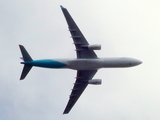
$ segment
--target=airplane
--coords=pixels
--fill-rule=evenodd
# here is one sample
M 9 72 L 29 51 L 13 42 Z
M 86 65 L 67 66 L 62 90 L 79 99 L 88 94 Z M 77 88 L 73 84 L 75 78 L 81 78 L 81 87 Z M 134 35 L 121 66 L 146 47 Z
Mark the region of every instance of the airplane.
M 20 63 L 24 65 L 20 79 L 21 80 L 23 80 L 27 75 L 33 66 L 38 67 L 48 68 L 59 69 L 70 69 L 77 70 L 77 74 L 75 83 L 71 93 L 70 96 L 68 103 L 63 113 L 64 114 L 68 114 L 79 98 L 85 89 L 88 85 L 88 84 L 99 85 L 101 84 L 102 80 L 100 79 L 92 79 L 98 70 L 102 68 L 120 68 L 131 67 L 136 66 L 142 63 L 141 61 L 133 58 L 124 57 L 106 58 L 99 58 L 94 51 L 95 50 L 99 50 L 101 49 L 101 45 L 97 44 L 93 45 L 90 45 L 87 41 L 78 27 L 69 13 L 67 9 L 62 6 L 60 6 L 63 13 L 67 22 L 69 29 L 70 32 L 75 45 L 77 58 L 69 59 L 51 59 L 33 60 L 23 45 L 19 45 L 23 58 L 22 57 L 23 62 Z

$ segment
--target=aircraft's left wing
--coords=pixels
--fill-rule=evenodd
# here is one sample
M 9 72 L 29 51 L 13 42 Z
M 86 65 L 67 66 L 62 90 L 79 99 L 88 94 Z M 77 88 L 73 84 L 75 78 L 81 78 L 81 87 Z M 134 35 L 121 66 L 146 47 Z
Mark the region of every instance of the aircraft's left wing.
M 70 98 L 66 107 L 63 114 L 65 114 L 69 113 L 69 112 L 72 108 L 76 102 L 83 92 L 87 86 L 88 84 L 88 80 L 91 80 L 97 71 L 98 70 L 84 70 L 82 71 L 77 71 L 77 77 L 76 82 L 73 88 L 71 93 Z

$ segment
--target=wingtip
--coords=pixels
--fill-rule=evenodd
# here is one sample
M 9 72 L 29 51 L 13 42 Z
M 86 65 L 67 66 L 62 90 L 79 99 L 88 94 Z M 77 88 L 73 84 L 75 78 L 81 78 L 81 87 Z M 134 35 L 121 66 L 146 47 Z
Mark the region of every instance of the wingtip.
M 21 74 L 19 81 L 20 79 L 20 81 L 24 79 L 22 75 Z
M 24 46 L 20 44 L 19 45 L 20 48 L 24 48 Z
M 69 113 L 64 112 L 63 115 L 67 114 Z
M 63 9 L 64 9 L 66 8 L 61 5 L 59 6 Z
M 20 81 L 24 80 L 22 79 L 24 78 L 20 78 Z
M 63 112 L 63 115 L 66 114 L 70 113 L 65 109 Z

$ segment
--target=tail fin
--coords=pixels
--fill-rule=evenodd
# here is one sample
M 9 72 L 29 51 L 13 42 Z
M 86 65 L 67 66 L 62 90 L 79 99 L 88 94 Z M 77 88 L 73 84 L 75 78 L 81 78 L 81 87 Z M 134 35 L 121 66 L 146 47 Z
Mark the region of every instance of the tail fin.
M 19 45 L 23 58 L 24 61 L 34 61 L 32 59 L 24 47 L 25 46 Z M 26 77 L 30 70 L 31 70 L 32 66 L 28 65 L 26 65 L 24 64 L 23 70 L 21 75 L 20 80 L 22 80 Z

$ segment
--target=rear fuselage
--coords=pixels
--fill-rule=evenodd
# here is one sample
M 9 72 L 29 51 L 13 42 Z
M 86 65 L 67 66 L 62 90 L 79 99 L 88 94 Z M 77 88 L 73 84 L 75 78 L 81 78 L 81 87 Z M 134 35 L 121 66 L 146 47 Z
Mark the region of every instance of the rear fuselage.
M 40 67 L 49 68 L 65 68 L 77 70 L 93 70 L 102 68 L 106 68 L 123 67 L 130 67 L 135 66 L 141 64 L 141 61 L 131 58 L 126 58 L 122 57 L 124 58 L 105 58 L 89 59 L 57 59 L 51 60 L 53 59 L 36 60 L 30 61 L 22 62 L 22 64 L 26 64 L 27 65 Z

